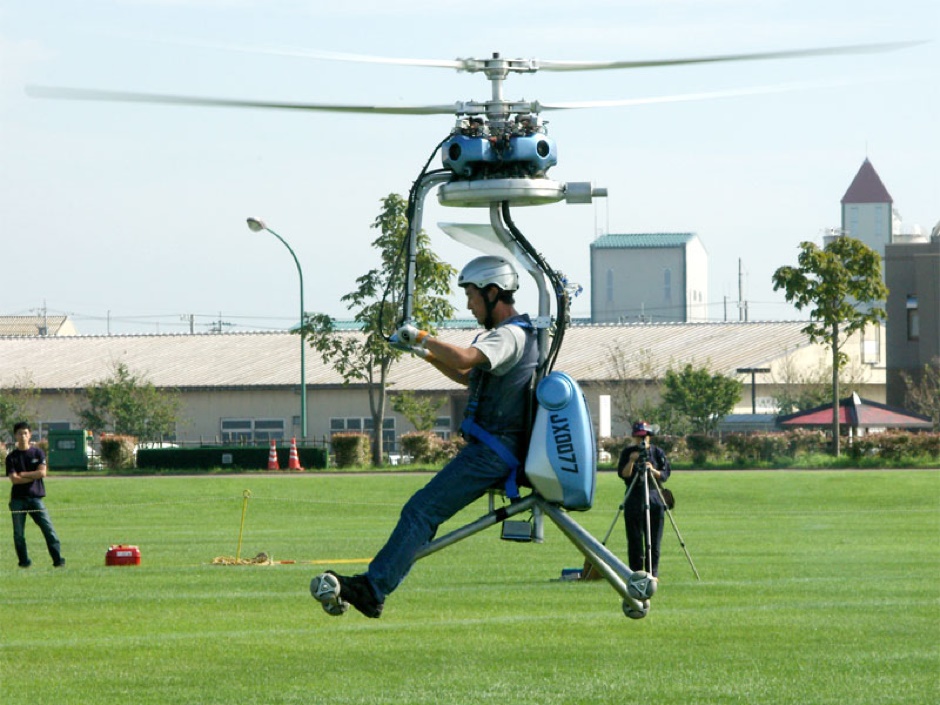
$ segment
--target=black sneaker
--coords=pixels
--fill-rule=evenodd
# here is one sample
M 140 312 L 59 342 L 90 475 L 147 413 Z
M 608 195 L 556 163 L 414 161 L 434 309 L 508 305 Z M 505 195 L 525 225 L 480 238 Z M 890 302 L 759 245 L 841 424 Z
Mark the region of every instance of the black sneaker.
M 23 568 L 28 568 L 32 565 L 31 561 L 27 560 L 26 562 L 20 562 L 18 563 L 18 567 Z
M 64 558 L 60 558 L 59 560 L 54 562 L 52 566 L 56 568 L 63 567 L 67 564 Z
M 376 597 L 365 575 L 359 575 L 348 577 L 339 575 L 332 571 L 325 572 L 332 575 L 339 581 L 339 599 L 350 604 L 367 617 L 372 618 L 380 618 L 384 605 Z

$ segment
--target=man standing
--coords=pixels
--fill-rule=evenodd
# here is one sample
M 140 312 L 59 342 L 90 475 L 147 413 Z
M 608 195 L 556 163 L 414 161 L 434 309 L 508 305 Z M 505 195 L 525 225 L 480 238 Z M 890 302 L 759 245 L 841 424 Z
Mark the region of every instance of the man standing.
M 528 439 L 528 402 L 531 381 L 539 359 L 535 331 L 527 315 L 516 313 L 513 294 L 520 284 L 514 267 L 502 257 L 482 256 L 469 262 L 458 276 L 458 285 L 465 289 L 468 309 L 486 330 L 468 347 L 453 346 L 407 324 L 398 330 L 396 344 L 408 347 L 450 378 L 469 387 L 469 400 L 461 430 L 468 443 L 456 456 L 404 505 L 398 523 L 383 548 L 379 551 L 364 574 L 347 577 L 328 571 L 311 580 L 311 593 L 332 614 L 341 614 L 347 602 L 370 618 L 380 617 L 386 597 L 397 588 L 409 571 L 418 552 L 434 538 L 439 525 L 513 475 L 526 454 Z
M 649 443 L 653 433 L 652 427 L 643 420 L 633 423 L 632 432 L 634 443 L 623 450 L 618 463 L 618 473 L 630 488 L 624 504 L 624 514 L 628 548 L 628 563 L 632 571 L 645 570 L 657 578 L 660 553 L 660 546 L 663 533 L 666 505 L 657 488 L 669 478 L 671 467 L 664 450 Z M 651 565 L 644 565 L 644 537 L 647 531 L 643 472 L 649 472 L 649 544 Z
M 46 495 L 43 478 L 46 476 L 47 468 L 45 455 L 42 449 L 30 445 L 31 431 L 26 421 L 15 423 L 13 430 L 15 448 L 6 457 L 6 473 L 12 483 L 11 496 L 9 505 L 13 522 L 14 542 L 19 567 L 28 568 L 31 564 L 28 554 L 25 536 L 26 518 L 28 514 L 39 527 L 45 539 L 48 551 L 55 567 L 65 566 L 65 559 L 61 556 L 60 543 L 42 499 Z

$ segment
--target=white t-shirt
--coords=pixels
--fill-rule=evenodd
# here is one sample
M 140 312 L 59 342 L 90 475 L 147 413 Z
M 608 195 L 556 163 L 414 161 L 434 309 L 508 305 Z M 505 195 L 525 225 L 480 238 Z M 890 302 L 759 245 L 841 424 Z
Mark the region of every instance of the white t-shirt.
M 488 361 L 483 367 L 496 377 L 504 374 L 517 364 L 524 354 L 526 341 L 526 333 L 522 327 L 512 324 L 504 324 L 482 334 L 470 345 L 481 351 Z

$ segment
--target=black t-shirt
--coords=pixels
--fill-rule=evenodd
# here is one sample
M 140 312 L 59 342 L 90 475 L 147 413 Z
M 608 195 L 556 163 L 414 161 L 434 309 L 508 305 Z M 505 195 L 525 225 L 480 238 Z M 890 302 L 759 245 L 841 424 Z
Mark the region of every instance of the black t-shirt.
M 40 466 L 46 463 L 46 458 L 43 449 L 33 446 L 24 451 L 15 448 L 6 456 L 6 474 L 21 473 L 37 470 Z M 40 498 L 45 496 L 44 482 L 41 477 L 28 484 L 13 484 L 11 491 L 11 499 L 18 499 L 31 497 Z
M 671 472 L 671 467 L 669 461 L 664 452 L 660 447 L 651 444 L 648 449 L 649 455 L 649 462 L 661 473 L 661 477 L 656 480 L 660 484 L 665 483 Z M 627 499 L 628 504 L 642 506 L 643 502 L 642 477 L 640 477 Z M 618 463 L 618 473 L 628 465 L 631 453 L 642 450 L 640 445 L 629 445 L 622 451 Z M 651 504 L 664 504 L 664 503 L 651 476 L 649 483 L 650 499 Z M 629 478 L 622 478 L 628 487 L 635 477 L 637 468 L 635 464 L 633 475 Z

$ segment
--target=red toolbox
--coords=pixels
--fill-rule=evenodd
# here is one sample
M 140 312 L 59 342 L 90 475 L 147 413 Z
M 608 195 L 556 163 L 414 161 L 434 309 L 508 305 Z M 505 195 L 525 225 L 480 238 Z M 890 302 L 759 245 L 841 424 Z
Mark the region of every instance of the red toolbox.
M 125 565 L 140 565 L 141 559 L 140 549 L 136 546 L 128 545 L 111 545 L 106 554 L 106 566 Z

